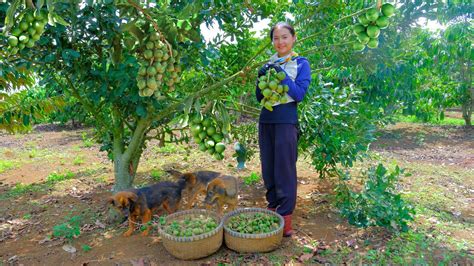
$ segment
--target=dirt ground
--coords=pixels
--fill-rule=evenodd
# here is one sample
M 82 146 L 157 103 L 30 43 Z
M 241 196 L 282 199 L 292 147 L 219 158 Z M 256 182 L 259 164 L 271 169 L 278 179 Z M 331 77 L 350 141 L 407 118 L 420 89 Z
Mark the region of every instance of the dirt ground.
M 223 246 L 218 252 L 206 258 L 190 262 L 177 260 L 168 253 L 163 246 L 156 230 L 146 238 L 137 233 L 127 239 L 121 235 L 127 228 L 127 222 L 117 225 L 107 223 L 107 209 L 106 199 L 110 196 L 113 179 L 112 166 L 105 153 L 99 151 L 99 146 L 90 144 L 89 130 L 54 126 L 39 126 L 31 133 L 23 135 L 0 135 L 0 265 L 134 265 L 247 263 L 274 264 L 306 262 L 340 264 L 358 257 L 369 258 L 371 250 L 384 251 L 394 238 L 386 230 L 379 228 L 360 229 L 348 224 L 331 204 L 332 183 L 328 180 L 321 180 L 311 166 L 302 159 L 298 162 L 298 198 L 294 224 L 297 233 L 291 238 L 285 238 L 277 250 L 264 254 L 239 254 Z M 462 250 L 473 251 L 474 235 L 472 224 L 474 220 L 474 180 L 474 130 L 451 126 L 435 126 L 401 123 L 382 130 L 378 141 L 371 145 L 371 152 L 387 163 L 395 161 L 413 172 L 413 178 L 402 182 L 407 197 L 426 209 L 449 214 L 450 219 L 457 221 L 460 226 L 437 228 L 442 218 L 422 212 L 411 226 L 428 229 L 432 226 L 432 231 L 441 236 L 443 232 L 454 240 L 464 243 Z M 158 148 L 156 143 L 150 143 L 142 158 L 135 184 L 148 184 L 158 180 L 173 180 L 161 170 L 170 165 L 182 171 L 193 171 L 201 169 L 215 170 L 239 177 L 241 189 L 239 207 L 265 207 L 264 188 L 262 182 L 249 186 L 244 184 L 244 178 L 253 172 L 259 173 L 259 164 L 256 158 L 247 163 L 247 169 L 237 172 L 230 145 L 223 161 L 216 161 L 194 148 L 189 155 L 183 147 L 172 145 L 168 148 Z M 52 237 L 53 228 L 66 222 L 72 216 L 81 216 L 80 235 L 69 242 L 63 238 Z M 449 241 L 441 241 L 427 261 L 436 261 L 447 254 L 458 254 Z M 54 174 L 71 173 L 72 178 L 66 178 L 58 182 L 48 182 Z M 452 262 L 470 263 L 469 257 L 454 255 Z M 420 184 L 432 184 L 430 191 L 418 191 Z M 439 198 L 422 198 L 426 195 L 435 195 L 441 193 Z M 431 208 L 432 200 L 439 200 L 441 204 Z M 371 163 L 371 159 L 360 166 Z M 456 206 L 454 210 L 447 205 Z

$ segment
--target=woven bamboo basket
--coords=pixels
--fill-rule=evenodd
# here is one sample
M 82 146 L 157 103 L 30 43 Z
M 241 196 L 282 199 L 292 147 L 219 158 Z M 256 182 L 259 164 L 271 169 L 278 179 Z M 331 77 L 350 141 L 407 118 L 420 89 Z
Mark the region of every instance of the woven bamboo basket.
M 166 217 L 166 225 L 176 220 L 181 220 L 187 217 L 190 217 L 202 215 L 209 217 L 215 218 L 218 224 L 218 225 L 214 230 L 200 235 L 188 237 L 176 237 L 165 232 L 161 226 L 159 229 L 159 233 L 162 238 L 162 241 L 165 248 L 170 254 L 179 259 L 186 260 L 191 260 L 206 257 L 216 252 L 221 247 L 223 240 L 223 220 L 214 212 L 201 209 L 196 209 L 192 210 L 188 210 L 177 212 Z
M 274 250 L 280 245 L 282 239 L 284 222 L 283 217 L 277 213 L 272 211 L 260 208 L 240 208 L 242 209 L 237 209 L 229 213 L 223 218 L 224 230 L 224 240 L 227 247 L 240 253 L 267 252 Z M 279 226 L 277 230 L 268 233 L 254 234 L 246 234 L 237 232 L 230 229 L 227 225 L 231 216 L 238 215 L 241 213 L 261 213 L 273 215 L 279 218 Z

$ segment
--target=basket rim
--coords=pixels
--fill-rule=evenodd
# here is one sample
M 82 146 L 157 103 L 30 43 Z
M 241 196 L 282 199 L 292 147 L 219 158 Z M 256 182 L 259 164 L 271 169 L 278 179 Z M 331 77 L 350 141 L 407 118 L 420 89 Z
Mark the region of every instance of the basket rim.
M 167 216 L 166 219 L 172 218 L 172 219 L 183 216 L 195 214 L 202 214 L 211 215 L 212 217 L 217 219 L 218 223 L 217 227 L 210 231 L 202 234 L 189 237 L 183 236 L 185 237 L 178 237 L 171 235 L 164 231 L 161 225 L 158 227 L 158 231 L 161 236 L 166 239 L 177 242 L 191 242 L 200 240 L 208 238 L 215 235 L 222 230 L 223 224 L 223 220 L 216 212 L 204 209 L 193 209 L 189 210 L 185 210 L 176 212 Z
M 227 233 L 234 237 L 246 239 L 258 239 L 267 238 L 278 234 L 283 231 L 284 221 L 283 217 L 279 214 L 273 211 L 261 208 L 255 207 L 249 207 L 245 208 L 239 208 L 226 214 L 222 220 L 225 233 Z M 255 234 L 241 233 L 231 230 L 226 224 L 227 220 L 236 215 L 242 213 L 248 213 L 251 212 L 257 212 L 269 214 L 275 216 L 279 218 L 279 225 L 278 229 L 268 233 L 261 233 Z

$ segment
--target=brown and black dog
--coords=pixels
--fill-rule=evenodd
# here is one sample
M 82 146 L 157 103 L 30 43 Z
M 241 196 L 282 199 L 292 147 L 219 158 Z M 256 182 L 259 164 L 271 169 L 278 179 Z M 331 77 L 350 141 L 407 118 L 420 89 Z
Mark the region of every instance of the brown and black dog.
M 238 203 L 238 182 L 236 177 L 227 175 L 223 175 L 214 179 L 208 184 L 206 194 L 205 202 L 209 210 L 213 204 L 217 204 L 218 213 L 222 215 L 224 203 L 228 205 L 228 210 L 234 210 Z
M 174 170 L 166 170 L 167 172 L 180 180 L 185 180 L 186 184 L 186 191 L 192 195 L 189 198 L 188 203 L 186 207 L 187 209 L 191 208 L 194 204 L 198 196 L 201 194 L 205 195 L 207 192 L 207 187 L 210 182 L 216 178 L 222 175 L 221 173 L 212 171 L 200 171 L 184 173 Z
M 109 198 L 108 201 L 111 205 L 122 213 L 126 217 L 128 217 L 129 225 L 129 230 L 122 234 L 127 237 L 133 233 L 140 219 L 142 224 L 146 226 L 146 228 L 141 235 L 145 236 L 149 234 L 150 227 L 147 223 L 151 221 L 153 213 L 156 213 L 161 207 L 169 213 L 169 214 L 175 212 L 179 207 L 182 191 L 185 188 L 186 184 L 185 180 L 181 180 L 177 182 L 164 181 L 153 185 L 137 189 L 131 189 L 119 192 Z

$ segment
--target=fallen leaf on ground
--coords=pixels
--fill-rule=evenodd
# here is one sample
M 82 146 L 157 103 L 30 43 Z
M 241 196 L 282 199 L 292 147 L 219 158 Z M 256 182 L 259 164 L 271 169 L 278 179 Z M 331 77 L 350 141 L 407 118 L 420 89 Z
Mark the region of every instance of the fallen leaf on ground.
M 72 254 L 76 252 L 77 251 L 76 248 L 69 244 L 66 244 L 62 246 L 62 249 L 69 253 L 73 253 Z

